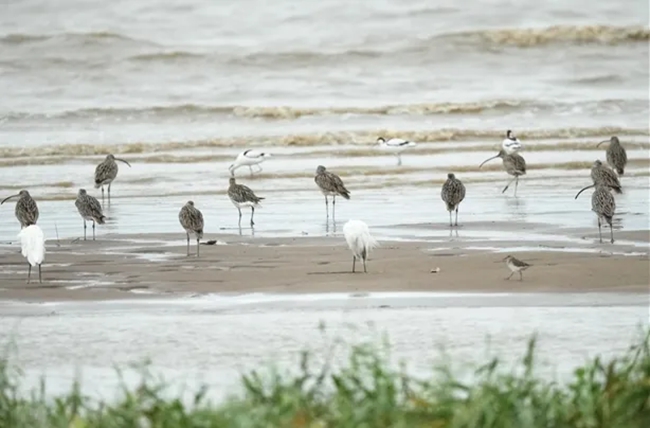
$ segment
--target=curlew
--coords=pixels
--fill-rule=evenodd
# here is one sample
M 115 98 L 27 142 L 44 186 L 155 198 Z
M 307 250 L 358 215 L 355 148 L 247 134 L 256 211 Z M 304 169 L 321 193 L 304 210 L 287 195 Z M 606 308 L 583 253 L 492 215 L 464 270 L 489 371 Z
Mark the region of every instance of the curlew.
M 235 170 L 243 166 L 248 166 L 250 171 L 250 175 L 253 176 L 253 171 L 252 166 L 255 165 L 258 167 L 258 173 L 262 171 L 261 163 L 271 156 L 271 154 L 250 149 L 249 149 L 237 155 L 233 164 L 231 164 L 228 168 L 232 176 L 234 176 Z
M 250 188 L 244 185 L 237 184 L 235 177 L 230 177 L 229 182 L 228 195 L 232 203 L 237 207 L 239 214 L 239 227 L 241 227 L 241 219 L 242 215 L 241 208 L 250 207 L 251 209 L 251 217 L 250 222 L 251 228 L 255 224 L 253 219 L 255 208 L 260 206 L 259 203 L 266 198 L 256 196 Z
M 614 244 L 613 229 L 612 222 L 616 207 L 615 199 L 608 187 L 602 184 L 595 185 L 591 185 L 581 189 L 575 197 L 575 199 L 585 190 L 592 187 L 595 187 L 591 201 L 592 211 L 596 213 L 598 218 L 599 238 L 601 244 L 602 242 L 602 233 L 601 231 L 602 221 L 605 221 L 610 227 L 610 242 Z
M 531 265 L 516 258 L 510 255 L 508 255 L 502 260 L 506 262 L 507 267 L 511 270 L 511 274 L 504 279 L 509 280 L 514 273 L 518 272 L 520 277 L 520 281 L 524 280 L 522 272 L 531 266 Z
M 95 183 L 95 188 L 101 188 L 102 194 L 102 201 L 104 198 L 104 186 L 107 186 L 108 199 L 110 203 L 111 184 L 115 179 L 118 173 L 118 166 L 116 162 L 117 161 L 123 162 L 130 167 L 132 166 L 125 160 L 116 157 L 112 154 L 106 155 L 106 159 L 98 165 L 96 166 L 94 179 Z
M 452 227 L 452 211 L 455 211 L 456 217 L 455 222 L 455 226 L 458 226 L 458 211 L 459 205 L 465 197 L 466 190 L 465 187 L 461 181 L 455 177 L 454 173 L 449 173 L 447 181 L 443 184 L 441 192 L 441 199 L 445 202 L 447 210 L 449 211 L 449 226 Z
M 402 165 L 401 154 L 406 149 L 416 146 L 416 143 L 399 138 L 394 138 L 386 140 L 382 137 L 378 137 L 376 144 L 382 149 L 394 153 L 396 156 L 398 161 L 397 165 Z
M 329 219 L 328 196 L 332 196 L 332 202 L 333 206 L 332 215 L 335 216 L 335 198 L 337 194 L 348 200 L 350 199 L 350 193 L 344 185 L 340 177 L 326 170 L 325 166 L 319 165 L 317 168 L 314 180 L 317 185 L 325 197 L 327 218 L 328 217 Z
M 200 240 L 203 237 L 204 221 L 201 211 L 194 206 L 194 202 L 190 200 L 182 207 L 179 213 L 179 221 L 181 225 L 186 232 L 187 240 L 187 256 L 190 256 L 190 234 L 194 234 L 197 242 L 197 257 L 199 257 Z
M 101 205 L 95 197 L 88 195 L 85 189 L 79 189 L 75 205 L 84 222 L 84 240 L 86 240 L 86 230 L 87 228 L 86 221 L 92 221 L 93 236 L 93 240 L 95 240 L 95 224 L 105 224 L 105 217 L 103 214 Z
M 622 187 L 618 178 L 613 170 L 607 166 L 603 164 L 600 160 L 596 160 L 591 169 L 591 176 L 593 184 L 582 189 L 576 195 L 575 199 L 585 190 L 601 185 L 608 189 L 613 191 L 618 194 L 622 194 Z
M 516 153 L 512 154 L 508 154 L 504 149 L 501 149 L 498 154 L 484 161 L 479 167 L 479 169 L 487 162 L 493 159 L 500 158 L 502 159 L 504 168 L 508 174 L 514 177 L 504 188 L 501 193 L 503 193 L 507 190 L 514 180 L 515 182 L 515 186 L 514 197 L 516 195 L 519 177 L 526 174 L 526 163 L 524 158 L 520 155 Z
M 619 176 L 623 175 L 627 162 L 627 156 L 626 151 L 619 141 L 618 137 L 612 136 L 610 140 L 606 140 L 601 142 L 597 144 L 597 147 L 604 143 L 608 142 L 610 143 L 606 151 L 606 155 L 607 163 L 616 171 Z
M 27 190 L 21 190 L 18 194 L 10 196 L 1 201 L 0 205 L 12 198 L 19 197 L 15 207 L 15 215 L 21 225 L 21 229 L 37 223 L 39 216 L 39 211 L 36 203 Z
M 365 222 L 358 220 L 350 220 L 344 225 L 343 232 L 348 246 L 353 254 L 353 261 L 352 272 L 355 272 L 356 259 L 361 259 L 363 263 L 364 273 L 367 273 L 366 263 L 369 252 L 379 244 L 370 233 L 368 227 Z
M 40 227 L 35 223 L 24 228 L 19 232 L 18 237 L 21 242 L 21 250 L 22 254 L 27 260 L 29 266 L 27 283 L 31 283 L 31 273 L 32 267 L 38 266 L 39 279 L 39 283 L 42 283 L 41 266 L 43 262 L 45 253 L 44 235 Z
M 507 153 L 505 154 L 511 155 L 517 152 L 522 149 L 522 144 L 517 138 L 511 130 L 507 130 L 506 134 L 506 138 L 502 142 L 502 149 Z

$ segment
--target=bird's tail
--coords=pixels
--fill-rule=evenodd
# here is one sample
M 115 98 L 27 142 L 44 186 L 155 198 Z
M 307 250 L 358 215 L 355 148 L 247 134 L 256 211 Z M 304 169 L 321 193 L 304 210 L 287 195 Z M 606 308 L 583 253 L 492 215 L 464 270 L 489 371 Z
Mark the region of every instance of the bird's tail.
M 97 223 L 101 225 L 104 224 L 105 224 L 106 217 L 103 215 L 98 218 L 97 219 Z
M 101 182 L 95 181 L 95 185 L 94 186 L 96 189 L 100 187 L 101 186 Z
M 622 168 L 616 168 L 616 170 L 619 176 L 620 175 L 624 175 L 624 169 Z
M 341 196 L 347 200 L 351 199 L 350 198 L 350 193 L 347 189 L 343 189 L 340 193 Z
M 415 147 L 417 144 L 414 142 L 409 141 L 406 146 L 409 147 Z
M 615 187 L 612 187 L 612 189 L 616 192 L 614 193 L 620 194 L 624 193 L 623 192 L 621 187 L 619 186 Z

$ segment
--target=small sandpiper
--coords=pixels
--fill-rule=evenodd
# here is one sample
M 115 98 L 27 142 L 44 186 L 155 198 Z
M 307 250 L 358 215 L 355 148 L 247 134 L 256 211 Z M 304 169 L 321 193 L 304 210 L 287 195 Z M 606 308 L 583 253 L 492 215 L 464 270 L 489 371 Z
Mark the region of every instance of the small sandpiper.
M 511 270 L 511 274 L 504 279 L 509 280 L 512 275 L 516 272 L 518 272 L 520 276 L 520 281 L 522 281 L 522 271 L 527 269 L 531 265 L 516 258 L 510 255 L 509 255 L 502 260 L 506 262 L 507 267 Z

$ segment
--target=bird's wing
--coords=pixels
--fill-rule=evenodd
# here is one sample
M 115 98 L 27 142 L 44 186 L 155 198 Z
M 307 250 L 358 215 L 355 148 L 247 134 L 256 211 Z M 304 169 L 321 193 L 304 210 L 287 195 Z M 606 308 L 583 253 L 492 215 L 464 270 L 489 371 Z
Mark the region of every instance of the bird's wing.
M 101 184 L 104 180 L 108 179 L 115 178 L 117 171 L 117 165 L 114 163 L 107 160 L 101 163 L 96 167 L 95 174 L 95 184 Z
M 231 188 L 228 193 L 231 198 L 237 202 L 241 203 L 246 202 L 250 202 L 257 203 L 263 199 L 256 196 L 252 190 L 248 187 L 244 185 L 236 185 Z
M 34 224 L 38 221 L 39 213 L 38 208 L 35 201 L 30 197 L 26 198 L 21 198 L 18 202 L 16 206 L 17 209 L 20 210 L 28 224 Z
M 250 159 L 258 159 L 262 157 L 263 157 L 263 153 L 259 151 L 251 149 L 250 149 L 243 152 L 243 156 Z

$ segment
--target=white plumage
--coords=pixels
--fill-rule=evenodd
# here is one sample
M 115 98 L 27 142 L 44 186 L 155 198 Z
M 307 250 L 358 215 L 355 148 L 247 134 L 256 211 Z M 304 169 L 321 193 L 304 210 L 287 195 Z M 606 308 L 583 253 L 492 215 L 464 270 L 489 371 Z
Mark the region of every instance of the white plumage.
M 398 165 L 401 165 L 401 153 L 408 148 L 415 147 L 416 143 L 412 142 L 399 138 L 393 138 L 389 140 L 385 140 L 382 136 L 377 139 L 377 145 L 382 149 L 393 153 L 397 156 L 398 160 Z
M 363 260 L 364 272 L 367 272 L 366 267 L 366 262 L 368 254 L 371 250 L 379 245 L 375 238 L 371 236 L 368 226 L 363 221 L 357 220 L 349 220 L 344 226 L 343 230 L 346 241 L 353 254 L 353 274 L 355 271 L 356 258 Z
M 261 152 L 253 149 L 249 149 L 239 154 L 238 155 L 234 163 L 229 166 L 229 172 L 234 176 L 235 170 L 243 166 L 248 166 L 250 171 L 251 175 L 253 174 L 252 166 L 256 164 L 259 168 L 257 172 L 261 172 L 262 170 L 261 166 L 258 165 L 263 162 L 267 158 L 271 156 L 269 153 Z
M 22 229 L 18 235 L 21 242 L 22 254 L 27 260 L 29 264 L 28 279 L 27 283 L 30 283 L 31 277 L 31 270 L 32 266 L 38 266 L 39 272 L 39 283 L 42 282 L 41 273 L 41 265 L 44 259 L 45 254 L 44 235 L 40 227 L 36 225 L 31 225 Z
M 511 155 L 521 150 L 523 146 L 511 130 L 507 130 L 506 137 L 502 143 L 502 147 L 505 152 L 509 155 Z

